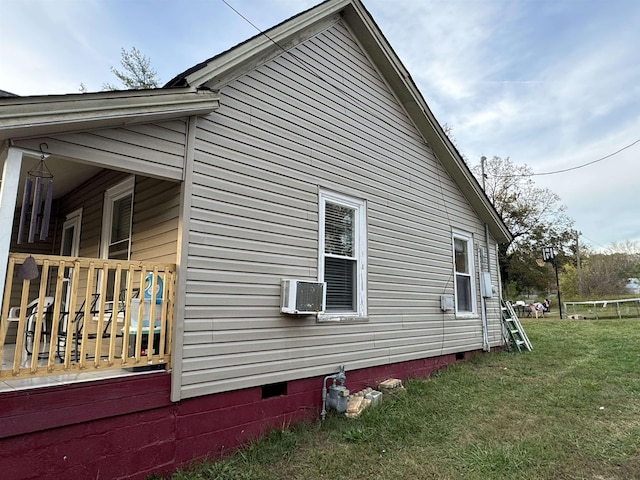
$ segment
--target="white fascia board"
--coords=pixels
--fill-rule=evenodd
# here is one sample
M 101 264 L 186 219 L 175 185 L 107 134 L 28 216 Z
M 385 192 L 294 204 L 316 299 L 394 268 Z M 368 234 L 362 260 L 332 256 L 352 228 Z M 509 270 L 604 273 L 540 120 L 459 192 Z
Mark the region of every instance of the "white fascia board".
M 48 96 L 26 97 L 13 97 L 0 100 L 0 140 L 86 129 L 120 126 L 129 124 L 199 115 L 206 115 L 219 107 L 219 94 L 209 91 L 184 88 L 159 89 Z
M 206 65 L 185 77 L 187 84 L 193 87 L 203 86 L 214 90 L 245 72 L 252 69 L 326 29 L 339 20 L 341 12 L 345 6 L 350 4 L 352 0 L 338 0 L 330 2 L 325 2 L 269 30 L 264 34 L 259 35 L 210 60 Z

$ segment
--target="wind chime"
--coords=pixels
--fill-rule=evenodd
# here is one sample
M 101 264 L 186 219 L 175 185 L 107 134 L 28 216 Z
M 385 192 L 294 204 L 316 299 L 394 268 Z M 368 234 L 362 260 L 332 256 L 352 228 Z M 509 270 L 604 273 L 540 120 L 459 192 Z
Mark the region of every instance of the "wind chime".
M 25 180 L 17 242 L 19 244 L 24 243 L 25 235 L 28 227 L 27 243 L 34 243 L 37 235 L 41 241 L 46 239 L 48 234 L 51 212 L 53 189 L 53 176 L 51 172 L 44 161 L 47 156 L 43 151 L 43 147 L 48 148 L 47 143 L 41 143 L 40 148 L 41 156 L 38 164 L 27 172 L 27 176 Z

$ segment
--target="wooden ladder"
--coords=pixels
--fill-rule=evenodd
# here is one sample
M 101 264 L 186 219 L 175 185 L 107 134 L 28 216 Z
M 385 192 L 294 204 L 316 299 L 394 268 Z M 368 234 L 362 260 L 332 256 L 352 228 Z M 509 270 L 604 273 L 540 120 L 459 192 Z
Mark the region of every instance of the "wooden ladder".
M 522 348 L 526 348 L 528 351 L 532 351 L 532 346 L 516 314 L 511 303 L 512 302 L 501 300 L 502 314 L 503 325 L 506 333 L 505 339 L 507 340 L 507 344 L 512 343 L 518 352 L 522 352 Z

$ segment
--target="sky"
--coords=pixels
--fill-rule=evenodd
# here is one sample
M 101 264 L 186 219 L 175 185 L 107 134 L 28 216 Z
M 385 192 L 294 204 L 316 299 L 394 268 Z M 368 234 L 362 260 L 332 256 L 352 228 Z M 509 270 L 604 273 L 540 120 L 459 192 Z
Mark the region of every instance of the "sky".
M 472 166 L 479 163 L 481 156 L 509 158 L 516 164 L 532 168 L 536 186 L 556 193 L 581 234 L 580 243 L 598 251 L 623 242 L 640 242 L 640 161 L 640 2 L 636 0 L 363 0 L 364 4 L 411 75 L 439 122 L 450 127 L 458 148 Z M 0 0 L 3 21 L 0 30 L 0 89 L 21 95 L 78 93 L 81 82 L 88 91 L 100 91 L 104 83 L 118 83 L 109 67 L 119 68 L 121 49 L 135 47 L 151 60 L 161 82 L 167 82 L 182 71 L 237 44 L 282 21 L 320 2 L 311 0 Z

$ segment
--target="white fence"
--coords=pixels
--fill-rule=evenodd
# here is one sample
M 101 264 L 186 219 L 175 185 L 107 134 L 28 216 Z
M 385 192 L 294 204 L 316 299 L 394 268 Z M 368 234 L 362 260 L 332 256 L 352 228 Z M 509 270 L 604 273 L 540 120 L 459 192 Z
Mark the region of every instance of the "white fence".
M 570 318 L 598 319 L 601 317 L 617 317 L 621 319 L 624 317 L 640 317 L 640 298 L 633 298 L 629 299 L 570 302 L 563 302 L 566 314 Z

